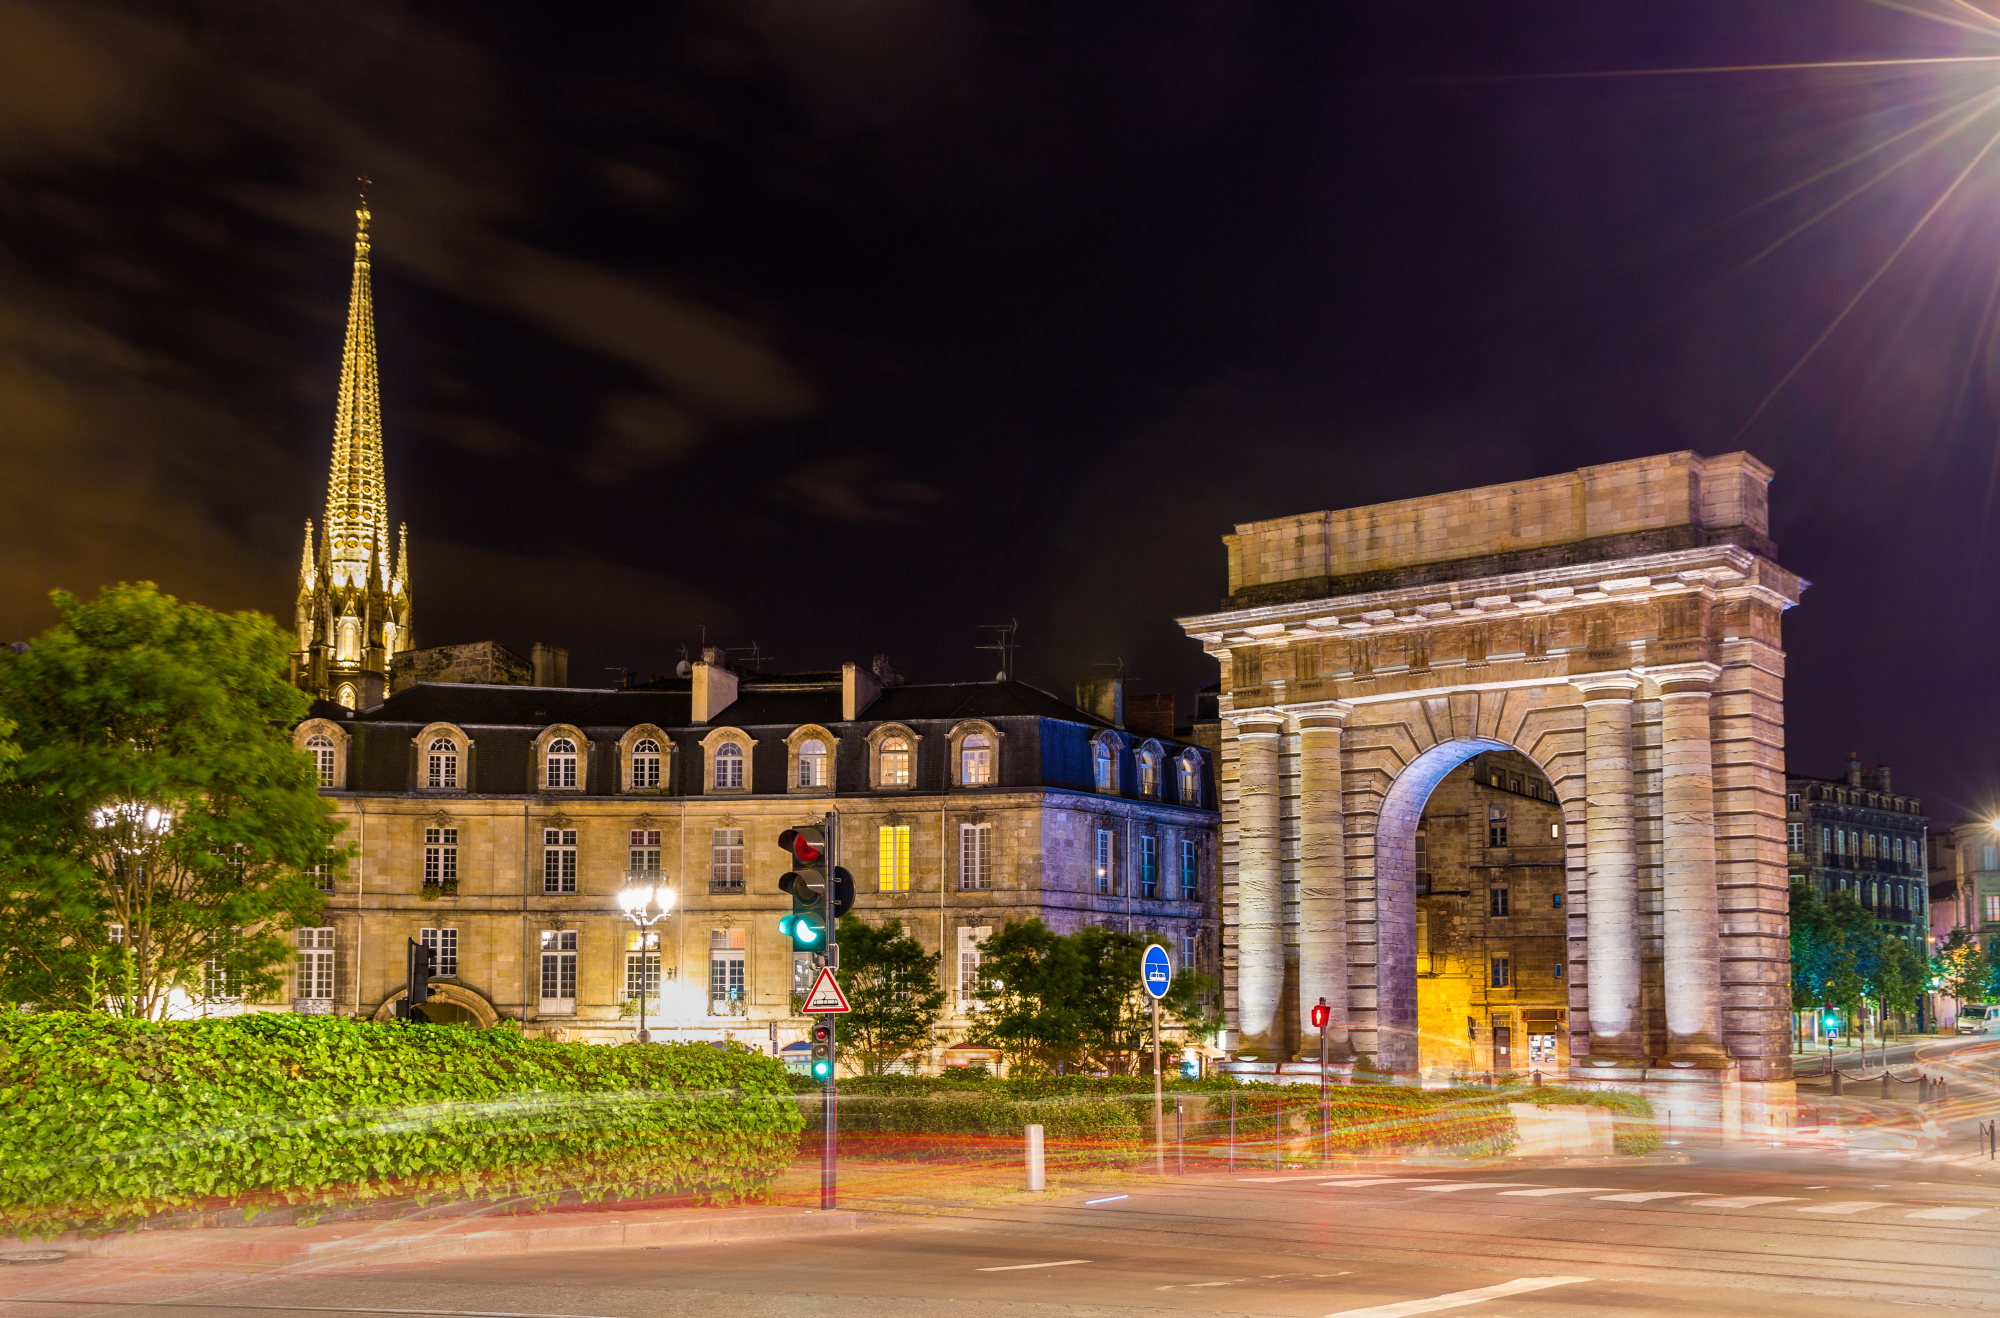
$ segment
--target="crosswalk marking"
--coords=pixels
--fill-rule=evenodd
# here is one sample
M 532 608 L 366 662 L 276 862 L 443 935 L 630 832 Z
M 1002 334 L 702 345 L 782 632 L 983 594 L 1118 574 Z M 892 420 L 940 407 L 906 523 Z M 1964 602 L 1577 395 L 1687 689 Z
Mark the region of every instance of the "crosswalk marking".
M 1536 1189 L 1522 1189 L 1501 1191 L 1503 1196 L 1543 1197 L 1572 1194 L 1593 1193 L 1610 1189 L 1610 1187 L 1545 1187 Z
M 1599 1200 L 1613 1202 L 1647 1202 L 1658 1199 L 1693 1197 L 1702 1192 L 1683 1192 L 1651 1191 L 1596 1196 Z
M 1794 1210 L 1800 1212 L 1834 1214 L 1851 1214 L 1878 1208 L 1893 1207 L 1893 1203 L 1876 1201 L 1849 1201 L 1808 1206 Z
M 1719 1208 L 1743 1208 L 1778 1202 L 1795 1202 L 1798 1196 L 1733 1196 L 1729 1197 L 1699 1200 L 1689 1206 Z
M 1333 1188 L 1345 1188 L 1389 1184 L 1409 1184 L 1413 1185 L 1431 1181 L 1428 1177 L 1375 1177 L 1357 1179 L 1347 1178 L 1337 1181 L 1324 1181 L 1319 1184 Z
M 1326 1318 L 1401 1318 L 1463 1307 L 1494 1299 L 1570 1284 L 1586 1282 L 1591 1278 L 1570 1276 L 1521 1278 L 1491 1286 L 1425 1298 L 1357 1309 L 1337 1311 Z
M 1413 1187 L 1419 1192 L 1444 1193 L 1477 1189 L 1497 1189 L 1509 1186 L 1533 1185 L 1535 1183 L 1503 1182 L 1448 1182 Z
M 1991 1210 L 1985 1208 L 1967 1207 L 1937 1207 L 1905 1214 L 1905 1219 L 1952 1220 L 1965 1220 L 1982 1215 Z

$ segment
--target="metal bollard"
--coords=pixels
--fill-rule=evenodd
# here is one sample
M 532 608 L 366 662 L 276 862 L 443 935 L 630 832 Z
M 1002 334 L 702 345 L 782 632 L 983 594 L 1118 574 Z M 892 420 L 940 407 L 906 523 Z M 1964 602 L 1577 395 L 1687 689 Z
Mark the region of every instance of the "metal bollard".
M 1886 1099 L 1892 1097 L 1892 1079 L 1890 1074 L 1886 1069 L 1882 1077 L 1882 1097 Z
M 1830 1069 L 1831 1081 L 1831 1093 L 1835 1096 L 1841 1096 L 1843 1092 L 1843 1074 L 1836 1066 Z
M 1026 1189 L 1034 1193 L 1046 1190 L 1044 1150 L 1044 1127 L 1039 1124 L 1026 1125 Z

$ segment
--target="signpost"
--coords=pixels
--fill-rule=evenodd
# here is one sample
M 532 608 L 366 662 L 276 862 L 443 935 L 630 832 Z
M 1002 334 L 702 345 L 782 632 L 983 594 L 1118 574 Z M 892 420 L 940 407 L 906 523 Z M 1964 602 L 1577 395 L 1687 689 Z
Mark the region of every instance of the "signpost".
M 1151 1000 L 1152 1016 L 1152 1048 L 1155 1128 L 1156 1142 L 1156 1174 L 1164 1175 L 1164 1132 L 1162 1094 L 1159 1000 L 1169 991 L 1172 975 L 1171 963 L 1166 949 L 1158 944 L 1149 944 L 1143 952 L 1141 982 Z
M 822 1210 L 834 1209 L 837 1199 L 837 1033 L 834 1017 L 851 1010 L 832 973 L 838 965 L 837 920 L 852 904 L 854 893 L 851 875 L 834 863 L 838 853 L 838 817 L 829 811 L 819 825 L 784 830 L 778 844 L 793 857 L 793 870 L 780 880 L 780 888 L 792 896 L 794 911 L 779 924 L 792 940 L 795 951 L 822 951 L 821 969 L 802 1011 L 824 1017 L 813 1026 L 813 1075 L 824 1083 L 823 1104 Z
M 1322 1122 L 1322 1167 L 1330 1163 L 1330 1109 L 1327 1068 L 1328 1062 L 1328 1028 L 1330 1020 L 1330 1009 L 1325 998 L 1321 997 L 1311 1011 L 1311 1019 L 1319 1034 L 1321 1114 Z

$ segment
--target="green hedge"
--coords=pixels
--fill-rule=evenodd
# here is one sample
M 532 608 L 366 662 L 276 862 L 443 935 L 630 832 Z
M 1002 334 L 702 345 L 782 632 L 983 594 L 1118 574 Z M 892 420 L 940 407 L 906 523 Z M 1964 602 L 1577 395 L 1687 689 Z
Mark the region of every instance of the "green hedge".
M 524 1198 L 540 1206 L 570 1192 L 589 1202 L 671 1194 L 703 1201 L 733 1201 L 756 1195 L 790 1160 L 803 1122 L 779 1064 L 746 1049 L 701 1044 L 607 1047 L 525 1040 L 517 1032 L 271 1014 L 162 1025 L 71 1013 L 0 1017 L 0 1209 L 0 1230 L 38 1233 L 126 1224 L 173 1210 L 216 1206 L 349 1205 L 385 1197 L 427 1200 Z

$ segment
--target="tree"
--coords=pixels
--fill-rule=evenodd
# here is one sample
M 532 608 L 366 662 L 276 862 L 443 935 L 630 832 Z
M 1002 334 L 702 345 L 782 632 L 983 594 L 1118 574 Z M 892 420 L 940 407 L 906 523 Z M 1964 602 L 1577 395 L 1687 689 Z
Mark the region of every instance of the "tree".
M 841 1019 L 840 1029 L 868 1075 L 882 1074 L 890 1064 L 915 1049 L 928 1046 L 948 995 L 939 983 L 940 954 L 929 953 L 896 919 L 875 927 L 849 914 L 839 921 L 838 940 L 843 988 L 852 1010 Z
M 283 933 L 318 916 L 322 900 L 309 870 L 345 858 L 332 850 L 338 833 L 308 757 L 292 746 L 288 731 L 305 714 L 309 699 L 284 679 L 291 637 L 265 616 L 247 612 L 225 615 L 163 595 L 149 582 L 109 587 L 88 603 L 60 591 L 51 596 L 63 620 L 22 654 L 0 653 L 0 716 L 17 724 L 21 754 L 12 780 L 0 786 L 0 833 L 12 841 L 0 862 L 0 985 L 7 998 L 159 1019 L 177 990 L 191 999 L 268 995 L 277 989 L 290 954 Z
M 1954 928 L 1937 950 L 1933 959 L 1936 986 L 1939 992 L 1960 1002 L 1975 1002 L 1981 1000 L 1986 963 L 1977 939 L 1967 927 L 1959 926 Z
M 1150 1064 L 1150 1002 L 1139 985 L 1139 969 L 1145 946 L 1157 938 L 1087 926 L 1070 935 L 1058 935 L 1033 918 L 1005 925 L 982 945 L 982 1006 L 975 1015 L 968 1041 L 1000 1050 L 1014 1070 L 1044 1074 L 1076 1068 L 1128 1073 Z M 1196 1030 L 1214 1027 L 1212 1011 L 1205 1003 L 1213 987 L 1203 976 L 1182 971 L 1162 1004 L 1163 1015 L 1174 1025 Z

